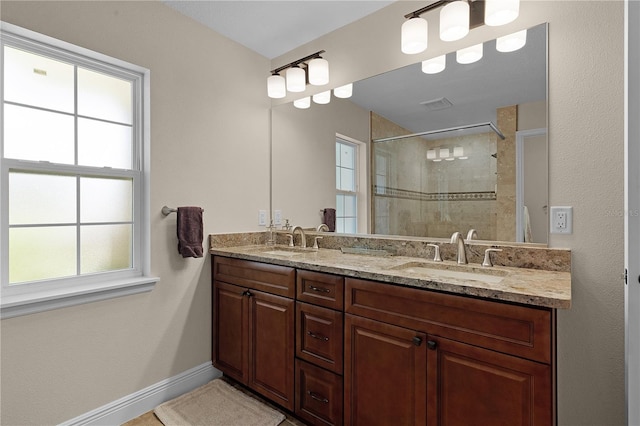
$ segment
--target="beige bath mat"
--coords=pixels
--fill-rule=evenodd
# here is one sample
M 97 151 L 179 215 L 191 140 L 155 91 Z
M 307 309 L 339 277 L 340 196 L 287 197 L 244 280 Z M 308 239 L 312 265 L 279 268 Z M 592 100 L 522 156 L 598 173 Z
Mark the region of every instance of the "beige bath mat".
M 155 408 L 154 413 L 165 426 L 217 425 L 224 426 L 274 426 L 279 424 L 286 418 L 283 414 L 267 406 L 259 401 L 240 391 L 220 379 L 216 379 L 207 384 L 177 398 L 162 404 Z

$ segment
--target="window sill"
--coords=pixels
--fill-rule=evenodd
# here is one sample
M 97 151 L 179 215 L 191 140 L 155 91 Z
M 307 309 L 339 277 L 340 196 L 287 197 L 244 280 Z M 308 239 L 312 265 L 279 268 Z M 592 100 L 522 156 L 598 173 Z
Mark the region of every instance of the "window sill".
M 56 291 L 43 291 L 24 295 L 3 297 L 0 306 L 0 319 L 5 319 L 88 303 L 108 299 L 151 291 L 160 278 L 155 277 L 144 277 L 125 279 L 98 284 L 83 285 Z

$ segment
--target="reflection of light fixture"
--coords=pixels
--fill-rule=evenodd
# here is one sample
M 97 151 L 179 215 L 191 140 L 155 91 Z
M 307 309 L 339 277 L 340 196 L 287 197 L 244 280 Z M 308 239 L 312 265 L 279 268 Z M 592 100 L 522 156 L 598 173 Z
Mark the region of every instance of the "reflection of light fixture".
M 444 41 L 453 41 L 461 39 L 469 33 L 469 13 L 470 9 L 469 4 L 465 1 L 455 1 L 445 5 L 440 12 L 440 38 Z
M 320 57 L 311 60 L 308 65 L 309 79 L 309 83 L 318 86 L 328 84 L 329 80 L 329 68 L 328 61 Z
M 293 103 L 296 108 L 302 109 L 306 109 L 310 107 L 311 102 L 311 98 L 308 96 L 303 98 L 295 100 Z
M 328 104 L 330 101 L 331 90 L 327 91 L 326 91 L 313 95 L 313 101 L 318 104 Z
M 440 148 L 439 153 L 439 157 L 445 159 L 447 159 L 449 156 L 449 149 L 447 148 Z
M 501 37 L 496 38 L 496 49 L 500 52 L 512 52 L 517 50 L 521 48 L 526 44 L 527 29 Z
M 497 26 L 504 25 L 513 21 L 519 16 L 519 0 L 486 0 L 485 5 L 485 16 L 484 21 L 487 26 Z
M 465 155 L 464 148 L 461 146 L 456 146 L 451 149 L 446 147 L 431 148 L 427 150 L 427 159 L 436 162 L 447 161 L 451 162 L 457 159 L 464 160 L 468 159 L 468 155 Z
M 429 149 L 427 152 L 427 159 L 431 160 L 435 160 L 437 156 L 436 151 L 435 149 Z
M 309 71 L 309 80 L 311 84 L 318 85 L 327 84 L 329 77 L 328 62 L 320 57 L 326 51 L 322 50 L 315 53 L 283 66 L 270 71 L 272 75 L 267 79 L 267 88 L 268 96 L 272 98 L 281 98 L 286 96 L 286 91 L 295 92 L 303 92 L 306 88 L 307 72 L 299 65 L 306 64 Z M 286 82 L 284 77 L 279 74 L 285 70 Z
M 422 71 L 427 74 L 435 74 L 440 72 L 444 70 L 446 66 L 446 55 L 442 55 L 428 60 L 422 61 Z
M 301 92 L 305 90 L 306 86 L 306 75 L 304 70 L 298 66 L 294 66 L 286 70 L 286 86 L 288 91 L 293 92 Z
M 275 74 L 270 76 L 267 80 L 267 84 L 268 96 L 271 98 L 282 98 L 286 96 L 286 86 L 284 77 L 283 77 L 278 74 Z
M 352 95 L 353 89 L 353 85 L 354 84 L 350 83 L 349 84 L 338 87 L 334 89 L 333 90 L 334 95 L 339 98 L 350 98 Z
M 456 157 L 461 157 L 464 155 L 464 151 L 463 147 L 461 147 L 457 146 L 459 147 L 454 147 L 453 152 L 453 156 Z
M 458 63 L 463 64 L 470 64 L 475 62 L 481 59 L 483 55 L 483 45 L 481 42 L 480 44 L 474 45 L 467 48 L 461 49 L 456 52 L 456 59 Z
M 428 22 L 418 16 L 416 16 L 404 22 L 401 28 L 401 51 L 406 54 L 414 54 L 422 52 L 427 48 L 428 42 Z

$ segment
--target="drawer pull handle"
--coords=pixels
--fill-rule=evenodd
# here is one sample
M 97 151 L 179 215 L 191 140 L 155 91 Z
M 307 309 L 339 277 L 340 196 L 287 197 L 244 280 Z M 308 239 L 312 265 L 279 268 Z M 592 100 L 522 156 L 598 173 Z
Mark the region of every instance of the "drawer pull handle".
M 307 391 L 307 394 L 313 399 L 321 402 L 326 404 L 329 403 L 329 400 L 311 391 Z
M 330 293 L 330 290 L 325 288 L 318 287 L 310 285 L 309 288 L 314 291 L 319 292 Z
M 329 340 L 329 337 L 324 336 L 317 334 L 314 333 L 310 331 L 307 331 L 307 334 L 313 338 L 320 340 L 327 341 Z

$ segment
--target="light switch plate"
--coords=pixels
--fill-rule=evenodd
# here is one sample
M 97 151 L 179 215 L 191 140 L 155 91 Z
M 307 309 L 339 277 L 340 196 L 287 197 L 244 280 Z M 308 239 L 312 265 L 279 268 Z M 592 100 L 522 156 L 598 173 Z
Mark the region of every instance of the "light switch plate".
M 267 218 L 267 214 L 266 210 L 259 210 L 259 221 L 258 225 L 261 226 L 266 226 Z
M 282 224 L 282 211 L 280 210 L 275 210 L 274 213 L 274 225 L 278 225 L 278 226 Z
M 572 207 L 568 206 L 552 206 L 550 209 L 550 233 L 555 234 L 572 234 L 572 223 L 573 219 L 572 216 Z

